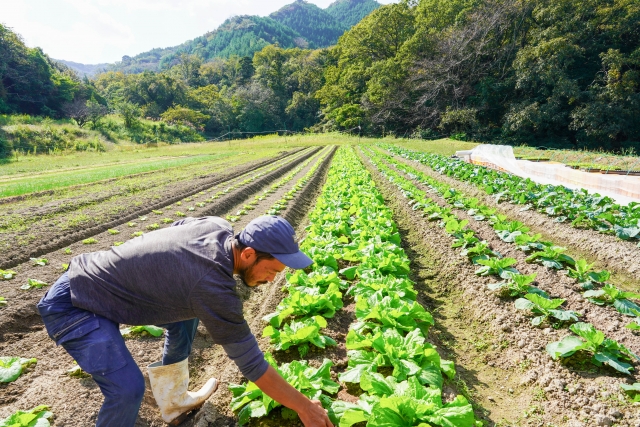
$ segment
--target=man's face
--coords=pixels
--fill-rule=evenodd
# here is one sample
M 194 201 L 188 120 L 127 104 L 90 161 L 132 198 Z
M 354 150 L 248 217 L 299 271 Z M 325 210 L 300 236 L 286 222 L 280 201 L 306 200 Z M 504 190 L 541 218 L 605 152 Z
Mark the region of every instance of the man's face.
M 254 287 L 273 281 L 278 273 L 283 271 L 286 266 L 276 259 L 267 259 L 255 260 L 255 257 L 252 263 L 247 263 L 247 266 L 238 273 L 244 282 L 249 286 Z

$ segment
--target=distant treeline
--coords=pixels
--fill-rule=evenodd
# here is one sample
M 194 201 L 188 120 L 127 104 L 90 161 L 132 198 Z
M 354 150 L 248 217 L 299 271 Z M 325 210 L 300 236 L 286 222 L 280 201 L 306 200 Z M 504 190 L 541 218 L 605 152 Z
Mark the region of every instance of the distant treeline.
M 68 104 L 93 102 L 121 112 L 122 117 L 146 117 L 184 125 L 216 137 L 230 131 L 260 132 L 277 129 L 354 130 L 373 136 L 387 134 L 428 138 L 446 135 L 461 139 L 552 147 L 597 148 L 619 151 L 640 145 L 640 4 L 637 0 L 406 0 L 379 8 L 342 36 L 333 48 L 314 50 L 267 45 L 253 56 L 234 55 L 205 62 L 198 54 L 180 53 L 173 66 L 161 72 L 147 71 L 139 74 L 105 73 L 90 81 L 80 81 L 50 62 L 38 49 L 27 49 L 4 26 L 0 43 L 0 111 L 69 116 Z M 5 53 L 7 40 L 12 40 L 22 59 L 7 63 Z M 23 80 L 16 82 L 16 74 L 33 82 Z

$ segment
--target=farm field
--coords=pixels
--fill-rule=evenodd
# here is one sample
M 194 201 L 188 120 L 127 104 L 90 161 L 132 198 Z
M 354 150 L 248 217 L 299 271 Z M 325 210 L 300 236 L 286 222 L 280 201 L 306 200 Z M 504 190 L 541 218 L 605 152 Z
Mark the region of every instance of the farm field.
M 245 317 L 270 361 L 302 393 L 321 400 L 336 426 L 612 426 L 640 426 L 640 392 L 622 390 L 640 382 L 640 345 L 640 268 L 638 239 L 617 232 L 622 223 L 587 227 L 556 219 L 571 213 L 547 214 L 546 207 L 496 196 L 458 172 L 464 166 L 446 157 L 473 144 L 450 140 L 433 142 L 369 140 L 332 135 L 234 141 L 215 152 L 205 144 L 180 146 L 192 151 L 181 157 L 170 147 L 160 147 L 162 156 L 130 158 L 116 152 L 112 164 L 141 165 L 167 161 L 162 155 L 198 160 L 179 165 L 164 164 L 156 170 L 132 173 L 0 199 L 0 264 L 5 280 L 0 280 L 0 355 L 32 359 L 17 380 L 0 385 L 0 420 L 16 411 L 47 404 L 53 415 L 53 427 L 93 425 L 103 397 L 94 382 L 77 371 L 70 376 L 74 361 L 48 338 L 34 305 L 76 254 L 104 250 L 162 228 L 185 216 L 224 216 L 238 230 L 260 214 L 279 214 L 291 222 L 302 238 L 301 246 L 316 262 L 308 270 L 278 275 L 274 283 L 243 293 Z M 190 359 L 192 388 L 197 388 L 213 375 L 221 381 L 219 389 L 183 426 L 302 426 L 297 417 L 254 390 L 201 326 Z M 126 338 L 131 353 L 141 368 L 161 358 L 163 339 L 148 334 Z M 100 157 L 90 155 L 77 165 L 60 161 L 54 166 L 20 173 L 47 172 L 52 180 L 59 174 L 100 169 Z M 164 426 L 148 386 L 136 426 Z M 0 184 L 22 179 L 16 169 L 0 177 Z M 631 209 L 612 213 L 620 222 L 636 214 Z

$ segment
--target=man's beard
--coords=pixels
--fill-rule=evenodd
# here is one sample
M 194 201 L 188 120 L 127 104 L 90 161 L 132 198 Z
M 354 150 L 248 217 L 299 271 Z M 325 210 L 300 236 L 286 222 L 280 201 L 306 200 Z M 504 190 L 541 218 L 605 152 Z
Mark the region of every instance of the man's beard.
M 244 301 L 248 300 L 251 294 L 251 288 L 246 282 L 245 278 L 249 275 L 251 271 L 252 265 L 239 272 L 236 276 L 236 286 L 235 290 L 239 297 Z
M 240 275 L 236 275 L 236 282 L 235 291 L 242 301 L 244 301 L 248 300 L 251 294 L 251 287 L 248 286 Z

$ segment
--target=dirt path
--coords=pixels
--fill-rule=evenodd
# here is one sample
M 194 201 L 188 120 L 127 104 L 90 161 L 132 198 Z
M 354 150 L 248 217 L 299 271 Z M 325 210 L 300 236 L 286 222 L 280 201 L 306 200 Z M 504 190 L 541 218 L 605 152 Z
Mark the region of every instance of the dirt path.
M 0 387 L 0 418 L 19 408 L 31 407 L 41 403 L 50 404 L 56 416 L 56 426 L 92 425 L 102 402 L 102 395 L 93 380 L 69 378 L 63 374 L 72 364 L 72 359 L 49 339 L 35 310 L 35 302 L 47 290 L 37 291 L 28 292 L 28 301 L 16 303 L 16 298 L 10 299 L 10 306 L 2 311 L 0 354 L 26 354 L 39 360 L 35 368 L 12 384 Z M 200 327 L 190 361 L 192 383 L 196 388 L 212 375 L 221 378 L 240 376 L 235 368 L 218 345 L 214 347 L 204 328 Z M 198 210 L 197 215 L 221 215 L 234 212 L 250 198 L 281 178 L 304 158 L 293 165 L 278 170 L 262 179 L 228 194 L 218 200 L 210 207 Z M 313 201 L 325 175 L 332 155 L 331 151 L 313 177 L 296 195 L 282 215 L 290 221 L 301 231 L 300 223 Z M 245 304 L 245 316 L 256 332 L 260 330 L 260 318 L 272 310 L 280 299 L 279 291 L 283 276 L 275 283 L 256 290 Z M 127 341 L 127 345 L 138 364 L 143 367 L 161 357 L 163 338 L 138 338 Z M 240 229 L 253 218 L 259 216 L 297 182 L 316 161 L 312 161 L 298 173 L 291 182 L 266 198 L 256 208 L 234 225 L 234 229 Z M 165 425 L 160 419 L 154 399 L 148 386 L 136 426 L 158 426 Z M 212 413 L 206 409 L 221 407 L 219 395 L 227 391 L 224 382 L 196 419 L 205 426 Z M 106 249 L 119 235 L 113 236 L 103 233 L 97 237 Z M 225 426 L 227 422 L 235 422 L 229 413 L 218 418 Z M 52 281 L 61 273 L 51 265 Z M 88 248 L 81 246 L 71 246 L 75 253 Z M 193 426 L 195 421 L 193 417 L 182 426 Z M 11 317 L 14 321 L 4 322 L 5 317 Z
M 496 203 L 494 198 L 475 186 L 438 173 L 427 166 L 412 160 L 408 160 L 398 156 L 394 156 L 396 160 L 403 162 L 440 181 L 444 182 L 471 197 L 476 197 L 483 203 L 494 208 L 513 219 L 525 223 L 536 233 L 541 233 L 545 239 L 559 242 L 578 256 L 597 263 L 599 268 L 612 271 L 617 276 L 617 283 L 626 284 L 628 289 L 640 290 L 640 250 L 635 243 L 623 241 L 612 235 L 603 234 L 596 231 L 572 228 L 569 224 L 556 222 L 551 218 L 534 210 L 522 211 L 523 206 L 507 203 Z
M 405 249 L 417 268 L 414 272 L 421 298 L 435 317 L 437 326 L 430 336 L 456 363 L 459 376 L 458 387 L 465 390 L 475 405 L 477 412 L 492 426 L 519 425 L 553 425 L 574 427 L 597 425 L 637 426 L 640 421 L 638 409 L 630 406 L 620 392 L 619 383 L 638 381 L 637 377 L 623 378 L 609 370 L 599 370 L 588 364 L 569 368 L 551 359 L 544 349 L 549 342 L 558 340 L 568 334 L 566 330 L 540 329 L 531 326 L 529 318 L 515 308 L 512 299 L 503 300 L 487 289 L 487 284 L 495 282 L 494 278 L 479 277 L 474 274 L 476 268 L 451 247 L 452 240 L 436 222 L 429 222 L 410 207 L 401 192 L 374 168 L 371 163 L 367 163 L 388 204 L 392 207 L 401 230 Z M 539 278 L 540 288 L 566 293 L 565 283 L 559 275 L 550 273 Z M 615 321 L 598 317 L 602 321 L 613 327 Z M 633 342 L 624 342 L 637 348 L 637 337 L 632 337 Z M 491 238 L 488 232 L 480 230 L 482 237 Z M 523 272 L 535 271 L 538 267 L 530 266 L 530 271 L 522 267 Z

